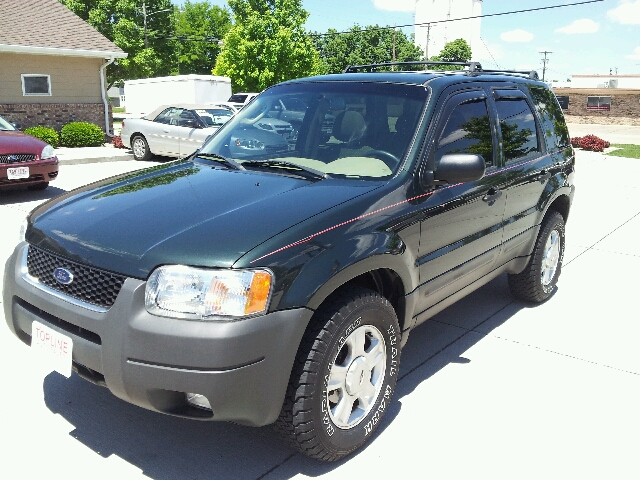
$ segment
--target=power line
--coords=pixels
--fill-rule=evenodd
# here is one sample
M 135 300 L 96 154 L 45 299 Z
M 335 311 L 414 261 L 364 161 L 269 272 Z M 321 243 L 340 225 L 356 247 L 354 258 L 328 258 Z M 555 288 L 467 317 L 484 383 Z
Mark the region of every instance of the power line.
M 374 27 L 368 27 L 364 29 L 356 30 L 356 32 L 389 30 L 401 28 L 405 28 L 414 26 L 427 26 L 427 28 L 434 24 L 474 19 L 517 14 L 576 6 L 603 2 L 606 0 L 589 0 L 580 2 L 567 4 L 560 4 L 542 7 L 512 11 L 487 14 L 443 20 L 409 24 L 396 26 Z M 317 33 L 306 33 L 306 36 L 313 37 L 321 37 L 341 35 L 354 33 L 354 30 L 346 30 L 348 31 Z M 159 39 L 163 38 L 168 39 L 175 39 L 175 35 L 163 35 L 155 32 L 148 35 Z M 189 40 L 194 41 L 210 41 L 211 37 L 207 36 L 198 37 L 194 36 L 190 36 Z
M 396 26 L 398 28 L 403 28 L 421 26 L 428 26 L 434 24 L 458 21 L 492 17 L 539 11 L 569 7 L 603 2 L 606 0 L 589 0 L 580 2 L 568 4 L 560 4 L 543 7 L 532 8 L 513 11 L 479 15 L 449 19 L 409 24 Z M 309 36 L 314 37 L 330 36 L 353 33 L 352 29 L 347 31 L 309 34 Z M 385 26 L 387 27 L 376 27 L 368 28 L 367 31 L 384 30 L 388 30 L 395 27 Z
M 486 49 L 489 54 L 494 62 L 497 68 L 499 69 L 500 67 L 497 62 L 489 48 L 481 36 L 480 38 L 481 42 L 482 42 Z

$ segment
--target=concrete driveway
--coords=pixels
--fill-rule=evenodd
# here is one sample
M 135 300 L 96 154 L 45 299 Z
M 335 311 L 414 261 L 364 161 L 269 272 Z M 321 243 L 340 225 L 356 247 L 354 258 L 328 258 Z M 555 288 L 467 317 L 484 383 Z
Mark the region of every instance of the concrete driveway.
M 30 349 L 13 337 L 0 318 L 0 356 L 3 366 L 0 422 L 4 446 L 0 471 L 2 479 L 19 476 L 106 479 L 278 479 L 320 477 L 334 478 L 533 479 L 640 479 L 640 373 L 638 293 L 640 265 L 640 161 L 578 151 L 575 200 L 567 227 L 567 247 L 558 290 L 548 302 L 536 307 L 511 298 L 503 275 L 413 331 L 404 352 L 396 394 L 374 441 L 354 456 L 335 464 L 319 463 L 289 450 L 269 426 L 257 429 L 230 424 L 202 423 L 159 415 L 122 402 L 105 390 L 73 376 L 68 379 L 47 371 L 32 359 Z M 17 240 L 19 226 L 24 215 L 44 198 L 104 176 L 141 167 L 133 161 L 66 166 L 54 184 L 46 192 L 0 192 L 0 214 L 4 224 L 0 251 L 5 259 Z

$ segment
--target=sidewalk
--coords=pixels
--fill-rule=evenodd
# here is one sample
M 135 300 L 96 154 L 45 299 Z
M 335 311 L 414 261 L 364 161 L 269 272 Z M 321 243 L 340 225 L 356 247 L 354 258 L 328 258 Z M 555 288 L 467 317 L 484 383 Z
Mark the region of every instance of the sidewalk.
M 612 143 L 640 145 L 640 126 L 620 125 L 588 124 L 567 123 L 571 137 L 582 137 L 591 134 L 603 139 Z
M 60 147 L 55 149 L 55 152 L 61 165 L 93 163 L 116 161 L 125 161 L 134 159 L 132 152 L 126 148 L 116 148 L 109 144 L 99 147 L 84 147 L 78 148 Z

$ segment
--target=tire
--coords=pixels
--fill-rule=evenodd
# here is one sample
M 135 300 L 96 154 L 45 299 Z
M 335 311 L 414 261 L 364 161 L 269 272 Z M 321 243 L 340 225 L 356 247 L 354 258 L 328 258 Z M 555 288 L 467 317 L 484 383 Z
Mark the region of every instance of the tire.
M 150 159 L 152 155 L 147 142 L 144 136 L 140 135 L 134 135 L 131 140 L 131 148 L 133 152 L 134 158 L 139 161 L 146 161 Z
M 552 211 L 545 217 L 531 258 L 525 270 L 519 274 L 513 275 L 508 275 L 508 281 L 511 292 L 515 297 L 527 301 L 539 303 L 545 301 L 551 296 L 560 275 L 565 246 L 565 226 L 563 217 L 557 212 Z
M 385 298 L 370 290 L 359 288 L 344 291 L 319 310 L 304 336 L 298 351 L 280 416 L 274 425 L 295 449 L 311 457 L 327 461 L 335 461 L 351 453 L 367 441 L 380 424 L 385 411 L 389 406 L 397 379 L 400 357 L 400 341 L 398 321 L 394 309 Z
M 49 182 L 42 182 L 37 184 L 29 185 L 27 188 L 30 190 L 35 191 L 39 191 L 44 190 L 49 186 Z

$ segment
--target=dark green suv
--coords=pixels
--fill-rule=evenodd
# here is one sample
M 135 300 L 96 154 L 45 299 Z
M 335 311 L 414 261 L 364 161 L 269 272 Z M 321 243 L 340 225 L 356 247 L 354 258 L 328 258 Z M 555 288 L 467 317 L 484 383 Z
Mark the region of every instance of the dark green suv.
M 69 376 L 72 372 L 107 388 L 121 399 L 154 411 L 195 419 L 230 421 L 257 426 L 273 423 L 303 453 L 326 460 L 337 460 L 361 446 L 376 429 L 391 401 L 400 365 L 400 352 L 413 328 L 500 274 L 508 274 L 511 290 L 518 298 L 541 303 L 552 294 L 560 272 L 565 242 L 564 229 L 573 196 L 574 156 L 562 112 L 553 93 L 534 73 L 485 71 L 475 62 L 454 71 L 375 71 L 390 65 L 351 67 L 343 74 L 293 80 L 267 89 L 220 129 L 197 151 L 183 159 L 89 185 L 37 207 L 28 217 L 25 240 L 18 245 L 6 267 L 3 302 L 8 327 L 24 342 L 48 355 L 52 367 Z M 272 127 L 282 103 L 305 106 L 285 137 Z

